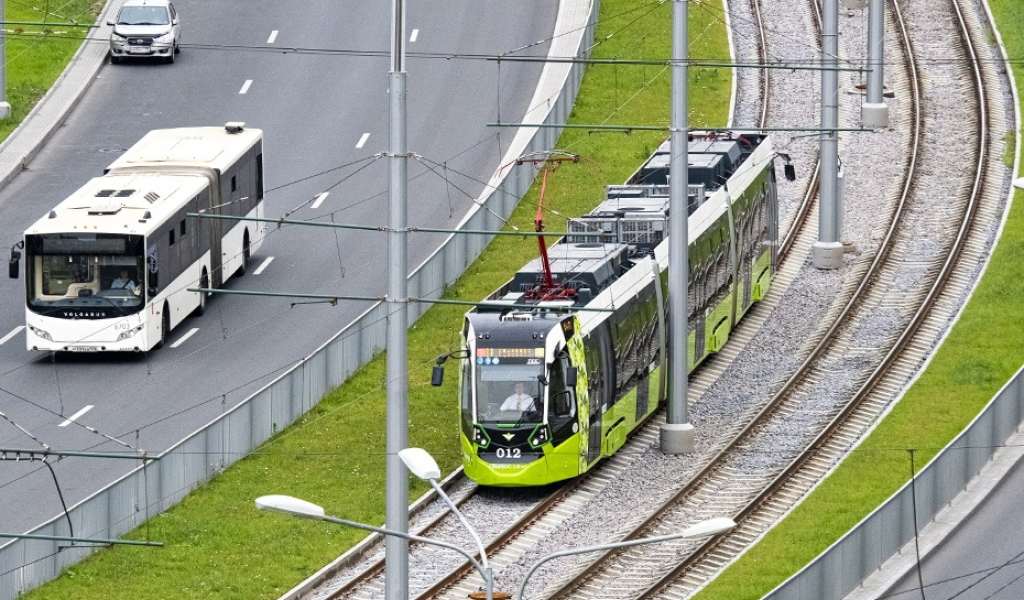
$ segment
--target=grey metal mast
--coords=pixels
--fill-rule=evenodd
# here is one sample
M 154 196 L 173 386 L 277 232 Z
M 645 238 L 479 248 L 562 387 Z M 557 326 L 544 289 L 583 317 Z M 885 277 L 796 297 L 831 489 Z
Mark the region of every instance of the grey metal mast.
M 862 105 L 862 120 L 865 128 L 883 128 L 888 126 L 889 116 L 888 106 L 883 102 L 884 71 L 884 0 L 871 0 L 868 13 L 868 63 L 869 71 L 866 94 L 866 100 Z
M 823 0 L 823 12 L 821 100 L 822 104 L 821 123 L 819 205 L 819 223 L 818 240 L 812 245 L 812 264 L 820 269 L 835 269 L 842 266 L 843 247 L 841 241 L 841 209 L 838 191 L 838 51 L 838 0 Z
M 405 466 L 398 453 L 408 446 L 407 367 L 407 223 L 406 87 L 404 40 L 405 0 L 393 0 L 392 43 L 392 63 L 389 75 L 390 117 L 389 162 L 390 167 L 388 254 L 387 340 L 386 497 L 386 528 L 403 533 L 408 533 L 408 478 Z M 385 542 L 385 600 L 409 600 L 409 581 L 408 540 L 390 535 Z
M 688 0 L 673 0 L 672 103 L 670 132 L 669 207 L 670 211 L 669 226 L 669 361 L 662 360 L 663 368 L 670 368 L 670 387 L 666 422 L 659 433 L 662 452 L 668 454 L 692 453 L 695 448 L 695 433 L 693 425 L 689 423 L 687 401 L 688 383 L 687 320 L 688 260 L 688 86 L 687 78 L 688 44 Z
M 7 99 L 6 72 L 6 35 L 2 27 L 0 27 L 0 119 L 8 119 L 11 115 L 11 107 Z M 5 0 L 0 0 L 0 23 L 5 23 Z

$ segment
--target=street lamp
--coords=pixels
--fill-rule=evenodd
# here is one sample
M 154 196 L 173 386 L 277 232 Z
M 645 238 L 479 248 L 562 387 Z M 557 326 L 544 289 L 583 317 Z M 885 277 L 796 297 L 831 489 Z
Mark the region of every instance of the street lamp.
M 525 587 L 531 575 L 544 563 L 556 558 L 572 555 L 601 551 L 652 543 L 656 543 L 678 539 L 694 539 L 714 536 L 729 531 L 737 525 L 732 519 L 721 517 L 700 522 L 677 533 L 637 539 L 565 550 L 547 555 L 536 561 L 527 572 L 519 586 L 515 598 L 519 600 L 525 600 Z
M 375 526 L 361 523 L 326 515 L 324 509 L 320 506 L 304 500 L 284 495 L 269 495 L 256 498 L 255 503 L 257 509 L 286 514 L 301 518 L 313 519 L 348 526 L 402 539 L 442 547 L 455 551 L 463 556 L 489 581 L 488 573 L 472 554 L 454 544 Z
M 480 558 L 485 585 L 486 599 L 493 600 L 493 573 L 488 564 L 485 549 L 476 531 L 469 523 L 453 502 L 436 481 L 440 476 L 440 470 L 436 462 L 428 452 L 421 448 L 407 448 L 398 452 L 399 456 L 411 473 L 430 484 L 468 531 L 476 543 Z
M 493 600 L 493 576 L 487 560 L 485 549 L 477 533 L 436 481 L 440 476 L 440 470 L 436 462 L 428 452 L 420 448 L 407 448 L 398 452 L 398 456 L 411 473 L 430 484 L 468 531 L 476 543 L 479 553 L 480 561 L 463 549 L 452 544 L 403 532 L 355 522 L 326 515 L 322 507 L 304 500 L 284 495 L 267 495 L 255 500 L 257 509 L 288 514 L 302 518 L 314 519 L 349 526 L 403 539 L 442 547 L 454 550 L 468 559 L 481 575 L 485 583 L 486 600 Z

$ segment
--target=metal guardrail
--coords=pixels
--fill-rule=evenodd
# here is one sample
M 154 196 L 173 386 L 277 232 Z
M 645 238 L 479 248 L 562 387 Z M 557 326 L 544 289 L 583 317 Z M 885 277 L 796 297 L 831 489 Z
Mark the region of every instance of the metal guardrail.
M 768 594 L 761 600 L 841 600 L 893 556 L 961 492 L 992 458 L 994 452 L 1014 434 L 1024 419 L 1024 367 L 1021 368 L 962 433 L 909 482 L 850 531 L 804 568 Z
M 228 412 L 161 454 L 160 460 L 134 470 L 76 505 L 28 534 L 69 536 L 68 518 L 78 536 L 116 539 L 149 518 L 171 507 L 199 485 L 206 482 L 304 414 L 386 346 L 386 306 L 379 302 L 292 369 Z M 584 63 L 547 63 L 523 123 L 543 123 L 547 126 L 518 129 L 502 163 L 511 164 L 517 156 L 553 148 L 570 113 L 584 73 Z M 65 569 L 90 555 L 94 547 L 70 547 L 56 541 L 18 539 L 0 546 L 0 600 L 10 600 L 58 576 Z M 471 264 L 491 240 L 491 236 L 451 234 L 440 247 L 409 276 L 409 296 L 435 298 Z M 529 189 L 537 173 L 531 164 L 509 167 L 494 174 L 473 210 L 460 222 L 459 229 L 498 230 Z M 600 0 L 561 0 L 550 56 L 589 56 Z M 409 305 L 410 323 L 419 317 L 428 307 L 420 303 Z

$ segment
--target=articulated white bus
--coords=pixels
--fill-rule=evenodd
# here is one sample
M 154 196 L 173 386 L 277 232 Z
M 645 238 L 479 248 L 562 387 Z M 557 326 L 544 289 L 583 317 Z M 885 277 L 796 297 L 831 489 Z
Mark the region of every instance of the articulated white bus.
M 170 331 L 190 314 L 203 314 L 207 295 L 186 289 L 218 287 L 231 276 L 244 273 L 251 253 L 257 251 L 268 227 L 254 222 L 187 218 L 189 212 L 264 217 L 264 185 L 262 131 L 231 122 L 224 127 L 178 128 L 151 131 L 106 169 L 106 174 L 91 180 L 30 227 L 12 252 L 9 275 L 17 279 L 21 251 L 25 254 L 27 346 L 28 350 L 80 352 L 115 351 L 145 351 L 162 346 Z

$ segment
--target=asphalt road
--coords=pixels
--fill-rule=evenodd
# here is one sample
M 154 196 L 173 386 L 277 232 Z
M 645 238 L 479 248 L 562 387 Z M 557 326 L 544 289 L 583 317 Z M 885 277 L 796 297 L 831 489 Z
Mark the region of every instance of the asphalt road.
M 0 240 L 13 245 L 30 224 L 92 177 L 150 129 L 241 121 L 264 131 L 268 215 L 304 219 L 331 214 L 336 223 L 387 224 L 388 160 L 374 156 L 388 150 L 391 1 L 309 0 L 300 4 L 263 0 L 212 2 L 177 0 L 183 23 L 183 49 L 174 65 L 134 62 L 104 66 L 69 118 L 28 168 L 0 193 Z M 10 420 L 0 420 L 0 447 L 37 448 L 40 441 L 55 449 L 127 451 L 125 445 L 159 453 L 246 398 L 331 337 L 368 306 L 358 302 L 291 306 L 289 300 L 220 295 L 211 299 L 205 316 L 187 320 L 170 335 L 168 347 L 145 355 L 44 355 L 27 352 L 21 332 L 0 344 L 0 409 Z M 500 54 L 550 37 L 558 3 L 453 1 L 408 4 L 408 149 L 424 159 L 409 162 L 409 225 L 448 228 L 457 224 L 498 164 L 512 132 L 486 127 L 487 122 L 517 120 L 525 112 L 542 65 L 420 56 L 421 52 L 455 56 Z M 291 226 L 271 233 L 250 262 L 249 275 L 229 281 L 228 289 L 382 296 L 386 290 L 387 250 L 384 234 Z M 0 531 L 24 532 L 58 515 L 62 504 L 50 471 L 37 462 L 0 462 Z M 53 465 L 64 501 L 71 506 L 135 466 L 124 461 L 75 458 Z M 24 280 L 0 279 L 0 340 L 24 324 Z M 442 236 L 418 235 L 409 238 L 409 264 L 411 269 L 427 256 Z M 540 43 L 519 55 L 544 56 L 548 45 Z M 308 201 L 325 190 L 331 194 L 315 210 Z
M 1024 465 L 1018 460 L 996 483 L 994 489 L 977 504 L 963 509 L 967 516 L 920 562 L 920 573 L 915 564 L 893 588 L 874 597 L 895 600 L 1019 600 L 1024 597 L 1024 529 L 1020 517 L 1020 499 L 1024 494 Z

